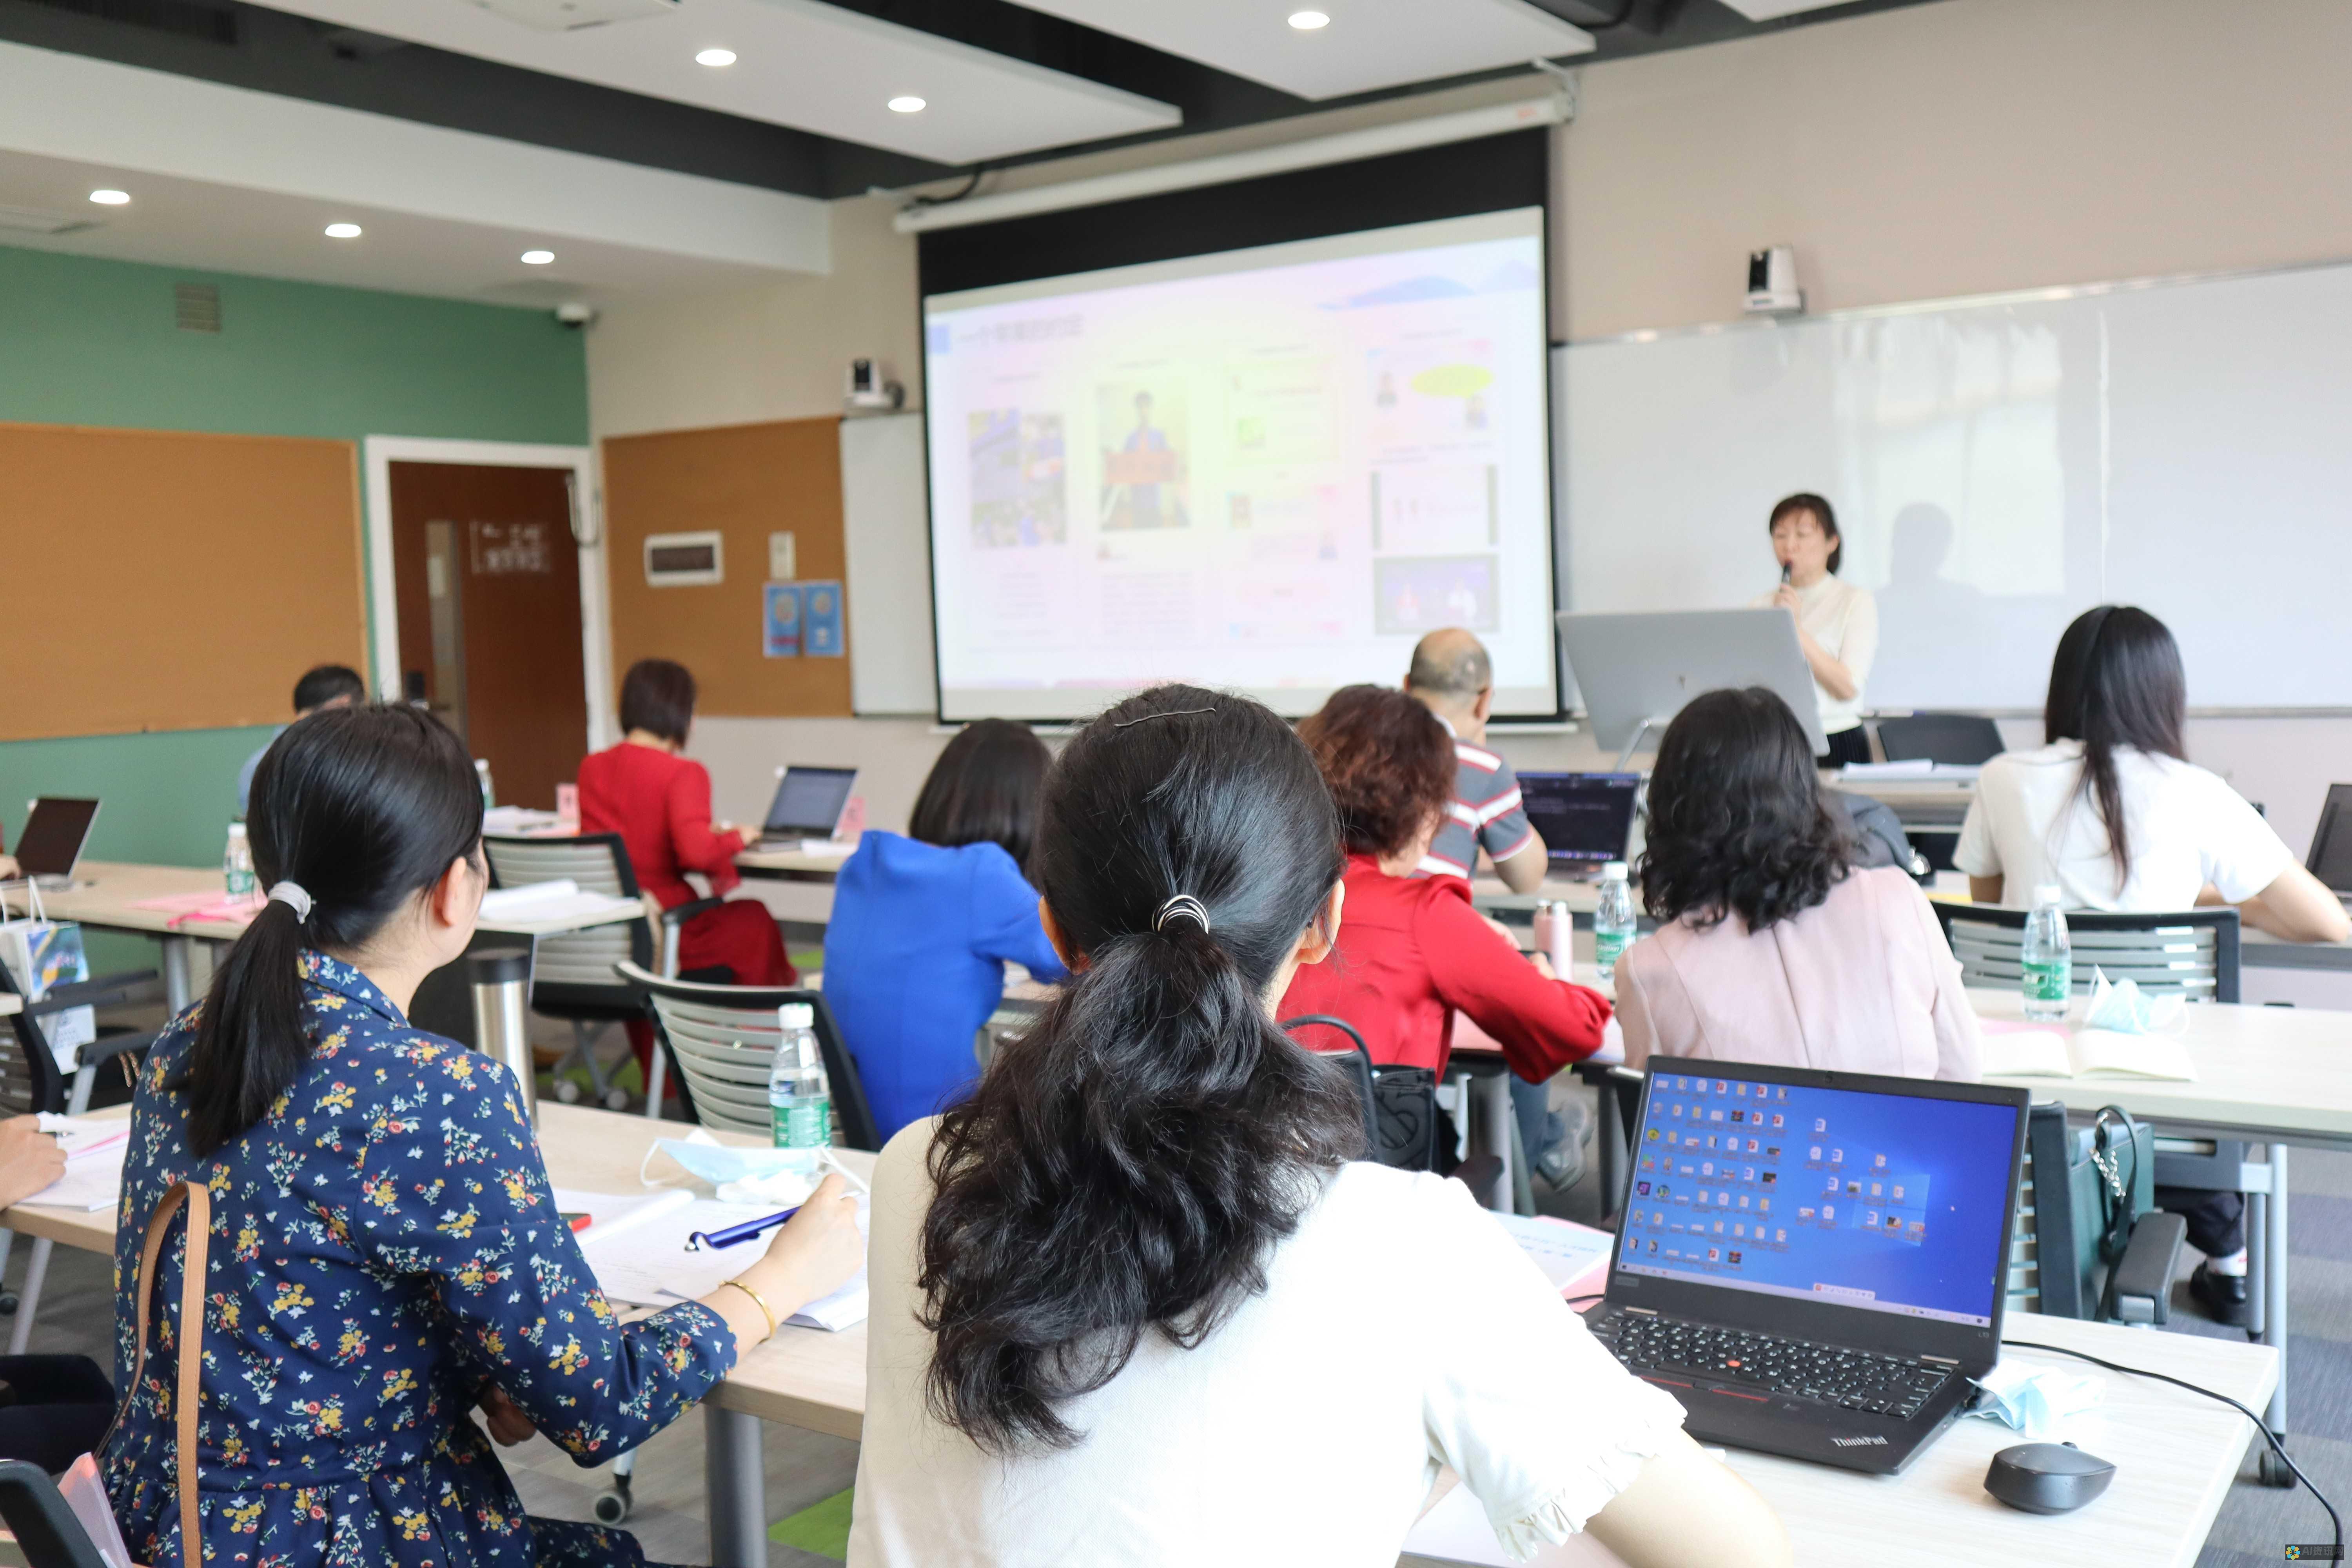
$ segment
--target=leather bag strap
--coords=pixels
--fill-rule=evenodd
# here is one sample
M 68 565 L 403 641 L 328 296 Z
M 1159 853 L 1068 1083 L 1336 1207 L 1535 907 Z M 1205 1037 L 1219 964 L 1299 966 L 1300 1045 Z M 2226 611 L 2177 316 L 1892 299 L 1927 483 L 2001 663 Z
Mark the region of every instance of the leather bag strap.
M 200 1564 L 203 1550 L 198 1531 L 197 1417 L 210 1225 L 210 1188 L 200 1183 L 182 1182 L 163 1195 L 150 1220 L 143 1242 L 138 1281 L 136 1339 L 133 1376 L 124 1396 L 124 1411 L 142 1382 L 148 1342 L 152 1284 L 171 1221 L 184 1203 L 188 1211 L 175 1391 L 176 1477 L 184 1564 Z

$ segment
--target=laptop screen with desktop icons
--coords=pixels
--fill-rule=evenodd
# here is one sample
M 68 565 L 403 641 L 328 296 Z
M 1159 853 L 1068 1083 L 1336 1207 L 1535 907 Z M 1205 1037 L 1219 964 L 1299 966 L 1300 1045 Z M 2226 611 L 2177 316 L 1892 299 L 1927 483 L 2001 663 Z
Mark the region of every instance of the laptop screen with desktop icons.
M 1624 1213 L 1617 1268 L 1622 1272 L 1979 1327 L 1991 1327 L 2003 1279 L 2019 1112 L 2011 1104 L 1741 1079 L 1733 1064 L 1676 1063 L 1654 1067 Z

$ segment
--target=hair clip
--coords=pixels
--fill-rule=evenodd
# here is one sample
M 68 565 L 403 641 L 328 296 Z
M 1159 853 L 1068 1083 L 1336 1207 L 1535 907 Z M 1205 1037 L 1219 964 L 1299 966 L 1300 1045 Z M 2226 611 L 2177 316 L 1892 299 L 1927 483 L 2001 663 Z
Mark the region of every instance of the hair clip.
M 1192 921 L 1205 936 L 1211 931 L 1212 926 L 1208 911 L 1201 900 L 1192 895 L 1181 893 L 1169 899 L 1158 910 L 1153 922 L 1154 932 L 1165 931 L 1171 921 L 1180 919 Z
M 1211 714 L 1218 710 L 1213 707 L 1194 710 L 1167 710 L 1139 716 L 1127 721 L 1113 721 L 1114 727 L 1122 729 L 1153 720 L 1181 716 Z

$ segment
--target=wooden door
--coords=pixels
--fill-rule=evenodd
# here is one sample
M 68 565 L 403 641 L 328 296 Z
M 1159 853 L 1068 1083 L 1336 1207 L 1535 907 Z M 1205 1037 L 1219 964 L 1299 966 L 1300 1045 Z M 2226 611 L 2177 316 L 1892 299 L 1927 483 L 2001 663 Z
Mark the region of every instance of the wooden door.
M 499 802 L 551 810 L 557 784 L 573 779 L 587 740 L 578 553 L 572 531 L 571 475 L 563 469 L 397 462 L 391 465 L 392 519 L 401 669 L 405 695 L 425 700 L 465 737 L 473 756 L 488 761 Z

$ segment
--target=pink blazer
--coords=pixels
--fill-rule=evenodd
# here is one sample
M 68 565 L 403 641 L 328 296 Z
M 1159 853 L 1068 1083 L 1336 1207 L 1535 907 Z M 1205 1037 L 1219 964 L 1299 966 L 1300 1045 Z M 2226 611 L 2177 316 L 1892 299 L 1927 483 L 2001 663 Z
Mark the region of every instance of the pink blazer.
M 1980 1033 L 1961 985 L 1960 971 L 1925 894 L 1901 869 L 1882 868 L 1853 872 L 1820 905 L 1753 935 L 1736 913 L 1706 931 L 1678 920 L 1631 946 L 1616 971 L 1617 1007 L 1629 1065 L 1638 1068 L 1653 1053 L 1972 1082 L 1979 1077 Z

